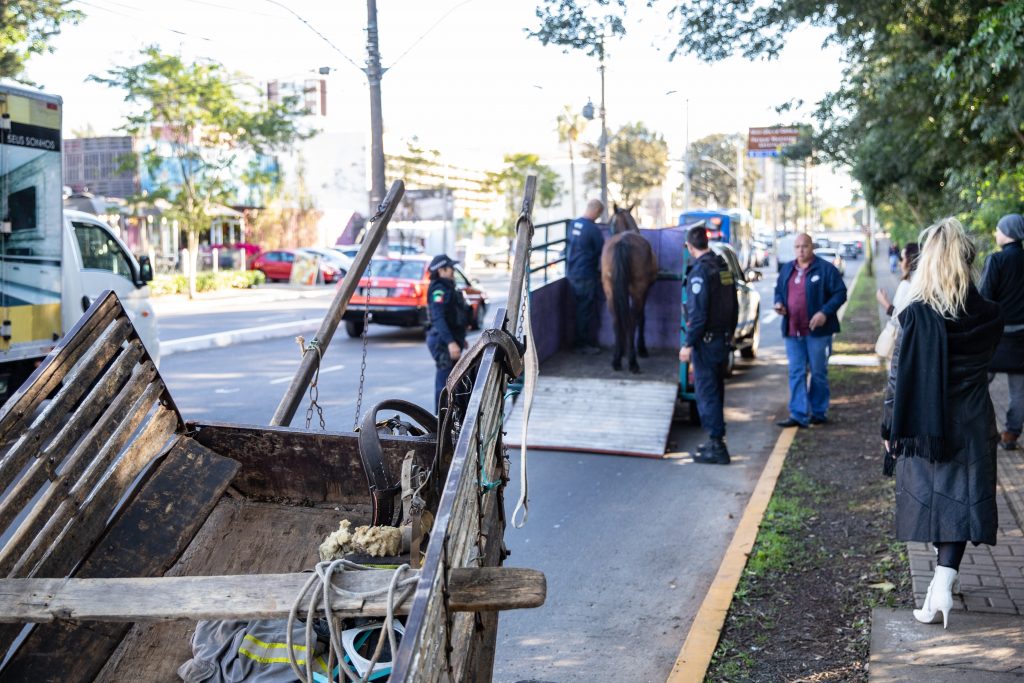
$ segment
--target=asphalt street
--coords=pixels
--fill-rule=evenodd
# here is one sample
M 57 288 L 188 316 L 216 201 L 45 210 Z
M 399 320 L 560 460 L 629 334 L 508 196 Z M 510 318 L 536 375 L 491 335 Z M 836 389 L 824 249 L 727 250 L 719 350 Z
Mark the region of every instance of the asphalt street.
M 726 390 L 728 438 L 734 461 L 729 467 L 694 465 L 687 455 L 705 435 L 686 421 L 676 422 L 669 439 L 673 451 L 663 460 L 553 452 L 530 452 L 530 517 L 525 529 L 508 528 L 505 541 L 512 552 L 507 564 L 544 570 L 548 581 L 548 601 L 541 609 L 506 613 L 501 620 L 494 679 L 499 682 L 624 680 L 663 681 L 670 670 L 778 434 L 773 420 L 786 416 L 785 359 L 777 317 L 769 311 L 775 274 L 770 267 L 757 287 L 762 295 L 762 349 L 756 361 L 739 361 Z M 160 369 L 183 415 L 188 419 L 267 424 L 300 360 L 299 348 L 292 339 L 282 339 L 176 354 L 163 360 Z M 370 325 L 362 409 L 384 398 L 403 398 L 427 406 L 432 391 L 433 365 L 419 331 Z M 296 315 L 320 316 L 326 310 L 330 294 L 296 301 L 204 301 L 196 313 L 187 305 L 157 309 L 162 330 L 186 336 L 218 331 L 259 319 L 271 324 Z M 324 358 L 318 390 L 327 430 L 352 429 L 360 381 L 361 343 L 339 332 Z M 518 454 L 513 454 L 512 477 L 506 496 L 510 510 L 519 494 Z M 492 313 L 505 297 L 498 280 L 484 283 L 492 294 Z M 292 424 L 303 427 L 309 402 L 305 398 Z M 847 285 L 862 260 L 848 266 Z M 315 411 L 311 427 L 320 426 Z

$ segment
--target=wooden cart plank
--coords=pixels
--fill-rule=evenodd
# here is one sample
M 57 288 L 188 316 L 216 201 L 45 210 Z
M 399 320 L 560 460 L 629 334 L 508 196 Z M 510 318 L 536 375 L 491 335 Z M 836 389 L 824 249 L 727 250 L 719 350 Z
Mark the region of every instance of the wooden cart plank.
M 63 381 L 66 375 L 99 336 L 123 310 L 118 304 L 115 295 L 111 294 L 101 300 L 96 301 L 87 313 L 32 374 L 22 389 L 18 390 L 0 409 L 0 448 L 4 448 L 17 437 L 34 415 L 37 408 Z
M 130 437 L 152 410 L 154 404 L 164 389 L 162 384 L 150 384 L 155 375 L 155 368 L 147 360 L 138 370 L 97 424 L 68 458 L 65 468 L 31 509 L 27 518 L 19 525 L 0 555 L 0 573 L 7 573 L 10 577 L 31 575 L 32 569 L 77 509 L 84 504 L 98 478 L 105 473 L 110 462 L 122 449 Z
M 59 620 L 129 622 L 218 619 L 246 620 L 286 618 L 294 601 L 311 576 L 307 573 L 264 575 L 88 579 L 0 579 L 0 622 L 48 623 Z M 452 609 L 464 611 L 492 611 L 536 607 L 543 604 L 546 591 L 544 574 L 527 568 L 453 568 L 449 583 Z M 378 617 L 387 613 L 387 588 L 393 576 L 391 569 L 336 572 L 332 584 L 350 594 L 336 594 L 332 600 L 332 612 L 341 617 L 367 616 Z M 399 614 L 408 613 L 408 603 L 396 609 Z M 380 595 L 364 597 L 353 594 L 375 592 Z M 298 613 L 304 617 L 307 613 L 303 607 Z
M 141 342 L 136 339 L 124 353 L 119 356 L 105 376 L 104 381 L 93 387 L 75 413 L 69 417 L 65 415 L 50 417 L 52 429 L 59 430 L 53 441 L 47 444 L 45 438 L 35 439 L 39 434 L 35 432 L 28 434 L 26 439 L 15 446 L 10 453 L 10 462 L 5 462 L 4 468 L 10 467 L 18 469 L 4 470 L 0 479 L 0 490 L 5 490 L 24 465 L 24 460 L 14 452 L 23 450 L 24 459 L 33 454 L 37 459 L 21 477 L 0 504 L 0 529 L 5 529 L 47 482 L 48 477 L 62 464 L 69 450 L 95 422 L 99 414 L 104 410 L 132 373 L 143 354 Z M 75 387 L 84 390 L 90 386 L 77 381 L 67 385 L 65 389 Z
M 303 500 L 315 503 L 364 501 L 368 499 L 368 485 L 359 454 L 357 434 L 344 432 L 315 432 L 295 428 L 189 422 L 188 427 L 199 443 L 224 456 L 237 460 L 242 466 L 234 484 L 235 488 L 247 496 L 266 499 L 282 498 L 297 501 Z M 400 472 L 400 464 L 409 450 L 414 451 L 416 464 L 427 468 L 434 458 L 435 442 L 433 437 L 381 436 L 385 459 L 392 465 L 391 471 Z
M 163 456 L 135 495 L 115 518 L 108 530 L 76 573 L 77 578 L 160 576 L 172 566 L 207 519 L 238 469 L 238 464 L 211 452 L 190 439 L 179 437 Z M 61 683 L 91 682 L 108 660 L 131 626 L 123 623 L 92 623 L 81 625 L 69 621 L 36 626 L 1 673 L 12 680 L 45 681 L 58 672 Z
M 0 492 L 5 490 L 32 456 L 39 456 L 40 451 L 50 442 L 51 437 L 66 425 L 68 413 L 73 411 L 82 397 L 121 347 L 130 324 L 126 319 L 119 319 L 107 329 L 73 369 L 72 373 L 63 378 L 63 384 L 53 398 L 25 430 L 25 438 L 15 442 L 4 457 L 0 471 Z

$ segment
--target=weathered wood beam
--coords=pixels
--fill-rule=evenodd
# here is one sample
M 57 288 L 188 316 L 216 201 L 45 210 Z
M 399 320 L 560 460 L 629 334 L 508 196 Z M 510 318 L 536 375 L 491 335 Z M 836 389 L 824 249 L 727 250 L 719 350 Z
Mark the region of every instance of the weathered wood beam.
M 49 623 L 57 620 L 119 622 L 219 619 L 245 620 L 286 618 L 299 591 L 310 577 L 309 572 L 296 574 L 95 579 L 0 579 L 0 623 Z M 453 569 L 448 582 L 452 609 L 463 611 L 491 611 L 539 607 L 546 598 L 546 579 L 541 571 L 519 568 L 486 567 Z M 387 569 L 337 573 L 333 583 L 341 589 L 362 593 L 387 588 L 393 573 Z M 369 599 L 335 596 L 332 604 L 334 613 L 340 616 L 383 616 L 386 612 L 386 593 Z M 406 614 L 411 601 L 407 601 L 395 613 Z

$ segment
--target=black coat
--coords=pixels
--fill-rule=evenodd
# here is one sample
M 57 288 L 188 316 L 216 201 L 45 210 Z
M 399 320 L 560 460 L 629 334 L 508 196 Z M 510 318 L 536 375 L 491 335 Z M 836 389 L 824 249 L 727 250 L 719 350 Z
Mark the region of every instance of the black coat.
M 988 366 L 999 338 L 1002 321 L 998 306 L 983 299 L 972 286 L 967 305 L 968 315 L 956 321 L 945 321 L 948 359 L 947 400 L 948 423 L 945 434 L 952 457 L 946 462 L 934 462 L 925 457 L 899 457 L 896 462 L 896 534 L 899 541 L 938 542 L 968 541 L 995 545 L 998 522 L 996 504 L 996 449 L 998 437 L 994 411 L 988 389 Z M 916 401 L 914 387 L 898 386 L 896 382 L 900 344 L 897 340 L 885 395 L 882 434 L 888 434 L 894 401 Z
M 990 364 L 990 372 L 1024 373 L 1024 248 L 1019 240 L 1003 246 L 1001 250 L 989 256 L 986 262 L 979 289 L 982 296 L 1000 305 L 1007 328 Z

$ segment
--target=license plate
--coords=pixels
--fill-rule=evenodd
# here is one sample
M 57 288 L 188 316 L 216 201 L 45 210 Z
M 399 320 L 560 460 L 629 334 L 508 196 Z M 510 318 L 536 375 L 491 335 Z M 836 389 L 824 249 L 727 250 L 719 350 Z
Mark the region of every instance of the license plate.
M 360 288 L 360 293 L 366 296 L 371 297 L 385 297 L 389 296 L 389 288 L 371 287 L 369 288 Z

